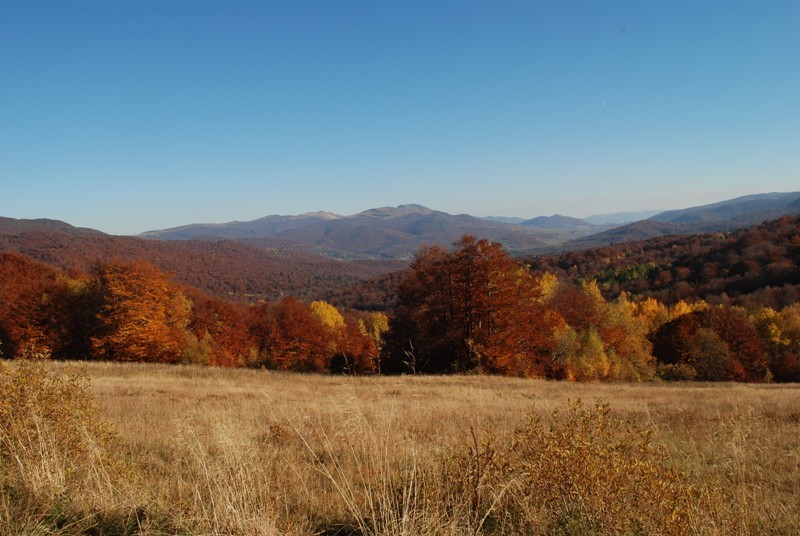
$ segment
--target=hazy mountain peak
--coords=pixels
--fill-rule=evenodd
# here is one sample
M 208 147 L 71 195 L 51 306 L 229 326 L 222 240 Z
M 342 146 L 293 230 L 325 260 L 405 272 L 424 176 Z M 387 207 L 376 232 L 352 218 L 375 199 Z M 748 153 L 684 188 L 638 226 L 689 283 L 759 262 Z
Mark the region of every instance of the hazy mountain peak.
M 401 217 L 413 214 L 433 214 L 433 210 L 418 204 L 402 204 L 395 207 L 389 207 L 389 206 L 371 209 L 359 213 L 355 216 L 366 217 L 375 217 L 384 219 Z
M 295 217 L 300 218 L 310 218 L 327 219 L 331 220 L 338 219 L 342 218 L 343 216 L 330 212 L 326 211 L 314 211 L 310 212 L 307 212 Z

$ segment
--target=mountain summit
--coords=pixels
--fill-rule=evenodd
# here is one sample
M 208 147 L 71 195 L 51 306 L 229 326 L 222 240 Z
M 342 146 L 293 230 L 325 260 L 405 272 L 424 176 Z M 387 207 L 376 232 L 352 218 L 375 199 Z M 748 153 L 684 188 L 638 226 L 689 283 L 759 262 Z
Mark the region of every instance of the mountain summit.
M 386 219 L 404 217 L 414 214 L 425 215 L 429 215 L 435 213 L 432 209 L 416 204 L 405 204 L 395 207 L 385 207 L 370 209 L 354 215 L 357 217 L 372 217 Z

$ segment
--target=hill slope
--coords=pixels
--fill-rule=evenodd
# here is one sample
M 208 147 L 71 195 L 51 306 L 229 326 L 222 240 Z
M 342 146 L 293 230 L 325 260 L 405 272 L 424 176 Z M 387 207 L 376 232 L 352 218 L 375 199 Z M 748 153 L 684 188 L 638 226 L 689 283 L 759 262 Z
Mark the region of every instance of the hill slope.
M 434 244 L 448 246 L 466 233 L 502 242 L 510 249 L 527 249 L 549 245 L 563 241 L 560 233 L 547 229 L 532 229 L 510 223 L 493 221 L 466 215 L 453 215 L 418 205 L 409 204 L 371 209 L 354 215 L 344 217 L 324 212 L 292 216 L 270 216 L 249 222 L 233 222 L 225 224 L 198 224 L 144 233 L 140 237 L 166 240 L 205 239 L 231 239 L 259 247 L 276 247 L 319 254 L 342 259 L 409 259 L 421 246 Z
M 800 216 L 787 216 L 732 232 L 718 232 L 680 236 L 667 236 L 550 256 L 531 257 L 527 260 L 533 269 L 556 273 L 561 278 L 572 280 L 591 278 L 598 280 L 607 298 L 614 298 L 624 291 L 634 296 L 653 297 L 666 303 L 700 298 L 719 303 L 764 304 L 778 308 L 800 300 Z
M 243 222 L 231 222 L 223 224 L 193 224 L 167 229 L 150 231 L 140 234 L 141 238 L 168 240 L 208 239 L 236 239 L 259 238 L 274 235 L 287 230 L 315 223 L 325 222 L 342 217 L 328 212 L 315 212 L 295 216 L 273 215 L 264 217 L 256 220 Z
M 143 259 L 174 275 L 176 281 L 205 290 L 215 295 L 237 300 L 254 301 L 261 299 L 275 299 L 288 294 L 301 298 L 313 298 L 335 289 L 347 287 L 359 281 L 401 268 L 405 263 L 394 261 L 387 262 L 373 261 L 345 262 L 300 252 L 281 249 L 256 248 L 231 240 L 201 240 L 157 241 L 138 238 L 106 235 L 98 231 L 76 228 L 65 223 L 46 220 L 16 220 L 5 218 L 0 220 L 0 250 L 17 252 L 63 270 L 90 271 L 98 263 L 112 258 L 127 259 Z
M 649 219 L 653 221 L 665 223 L 726 222 L 739 221 L 743 226 L 782 216 L 797 208 L 791 204 L 800 200 L 800 192 L 790 192 L 788 193 L 774 193 L 750 195 L 711 204 L 679 210 L 673 210 L 660 213 Z
M 595 228 L 595 225 L 584 220 L 562 215 L 556 214 L 551 216 L 541 216 L 521 222 L 520 225 L 528 227 L 535 227 L 553 229 L 563 229 L 572 230 L 583 229 L 590 231 Z
M 558 247 L 565 252 L 605 246 L 638 240 L 644 240 L 661 236 L 735 230 L 787 215 L 800 213 L 800 192 L 758 194 L 685 209 L 662 212 L 650 218 L 566 242 Z

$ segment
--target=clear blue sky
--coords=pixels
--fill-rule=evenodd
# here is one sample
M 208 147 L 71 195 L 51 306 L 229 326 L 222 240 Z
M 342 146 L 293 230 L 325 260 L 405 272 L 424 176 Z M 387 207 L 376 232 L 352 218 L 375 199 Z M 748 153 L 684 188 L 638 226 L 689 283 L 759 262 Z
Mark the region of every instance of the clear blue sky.
M 290 0 L 282 1 L 77 0 L 0 0 L 0 215 L 18 218 L 53 218 L 119 235 L 198 222 L 221 222 L 319 210 L 350 214 L 378 206 L 419 203 L 445 212 L 528 217 L 558 213 L 580 217 L 617 211 L 685 207 L 752 193 L 800 190 L 800 3 L 796 1 L 675 0 L 589 1 Z

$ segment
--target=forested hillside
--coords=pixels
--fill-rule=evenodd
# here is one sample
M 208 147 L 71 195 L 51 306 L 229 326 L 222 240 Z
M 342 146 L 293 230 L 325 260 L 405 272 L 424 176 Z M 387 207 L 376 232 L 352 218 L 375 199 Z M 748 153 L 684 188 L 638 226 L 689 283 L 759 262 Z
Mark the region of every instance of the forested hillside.
M 143 260 L 130 261 L 114 260 L 99 264 L 89 273 L 69 275 L 18 253 L 0 253 L 0 350 L 5 357 L 51 356 L 57 359 L 76 359 L 178 363 L 198 363 L 223 366 L 265 366 L 297 370 L 329 370 L 335 362 L 357 361 L 359 369 L 365 369 L 370 356 L 377 355 L 381 334 L 388 322 L 381 313 L 345 315 L 323 301 L 302 302 L 291 297 L 252 306 L 211 296 L 200 290 L 178 284 L 169 275 Z
M 786 216 L 794 216 L 800 213 L 800 192 L 775 193 L 750 195 L 715 203 L 676 210 L 661 212 L 646 219 L 569 241 L 559 246 L 563 251 L 576 251 L 639 240 L 645 240 L 662 236 L 714 232 L 729 232 L 759 224 L 764 221 L 776 219 Z
M 177 282 L 196 287 L 219 297 L 249 302 L 278 299 L 289 295 L 304 299 L 310 299 L 340 288 L 346 288 L 362 280 L 400 269 L 407 264 L 402 261 L 361 261 L 345 262 L 310 254 L 273 247 L 253 247 L 230 240 L 194 240 L 166 241 L 144 240 L 139 238 L 107 235 L 93 230 L 76 228 L 64 223 L 50 220 L 16 220 L 0 219 L 0 251 L 17 252 L 66 272 L 74 271 L 86 273 L 110 259 L 129 260 L 142 259 L 173 275 Z
M 499 243 L 465 236 L 449 250 L 436 246 L 421 249 L 410 269 L 398 275 L 396 307 L 392 313 L 344 311 L 325 301 L 300 301 L 292 297 L 250 305 L 219 298 L 174 282 L 170 276 L 148 262 L 113 260 L 98 264 L 88 273 L 65 273 L 16 253 L 0 253 L 0 342 L 5 357 L 50 355 L 55 358 L 204 364 L 226 366 L 254 366 L 297 371 L 347 371 L 363 373 L 435 373 L 472 372 L 579 380 L 617 380 L 688 379 L 754 381 L 800 381 L 800 303 L 778 308 L 751 304 L 748 309 L 694 299 L 667 304 L 653 298 L 632 297 L 625 293 L 611 299 L 604 297 L 599 284 L 591 279 L 567 280 L 545 271 L 533 271 L 509 255 Z M 735 245 L 747 241 L 750 234 L 735 239 Z M 787 222 L 775 222 L 774 229 L 783 229 Z
M 606 298 L 614 299 L 623 291 L 638 299 L 652 297 L 667 304 L 701 299 L 714 303 L 783 307 L 799 301 L 800 292 L 800 215 L 766 222 L 751 228 L 725 233 L 719 232 L 694 235 L 662 237 L 552 256 L 531 257 L 526 259 L 532 270 L 552 273 L 565 281 L 595 280 Z
M 347 291 L 329 291 L 347 280 L 335 269 L 325 276 L 326 265 L 281 252 L 256 251 L 234 242 L 152 242 L 68 229 L 6 233 L 2 240 L 49 261 L 45 263 L 14 251 L 0 254 L 0 349 L 6 357 L 50 355 L 55 358 L 255 366 L 287 370 L 416 373 L 472 372 L 581 380 L 691 379 L 751 381 L 800 381 L 800 304 L 798 300 L 800 241 L 800 217 L 786 217 L 743 231 L 657 239 L 520 262 L 497 242 L 465 235 L 449 249 L 438 246 L 421 247 L 409 268 L 363 282 Z M 267 299 L 256 293 L 266 280 L 272 287 Z M 327 260 L 336 268 L 353 264 Z M 309 294 L 326 291 L 327 300 Z

